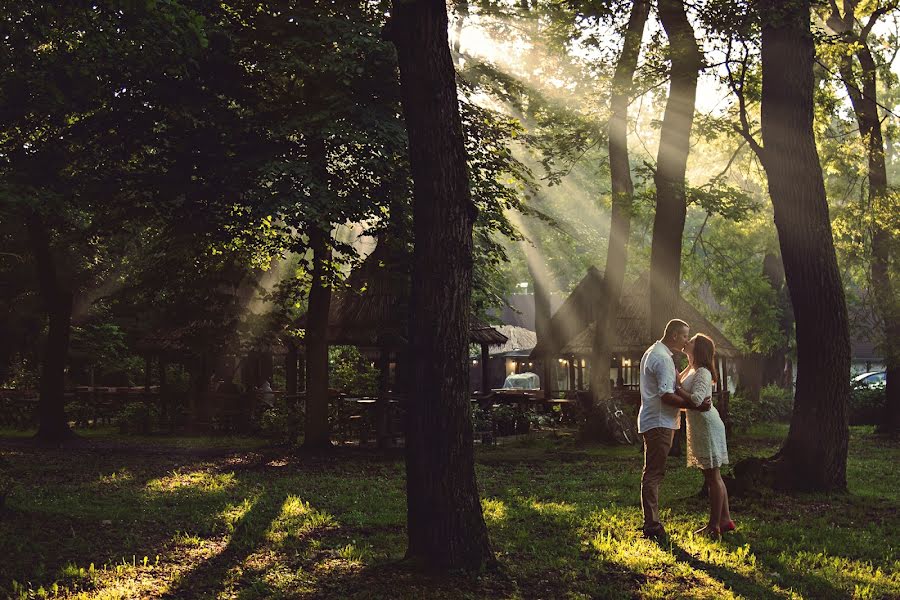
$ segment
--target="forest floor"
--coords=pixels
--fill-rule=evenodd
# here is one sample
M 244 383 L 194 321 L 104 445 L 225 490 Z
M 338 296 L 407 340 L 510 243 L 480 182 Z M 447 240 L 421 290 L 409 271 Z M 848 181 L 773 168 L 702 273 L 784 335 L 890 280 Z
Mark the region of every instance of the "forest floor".
M 0 431 L 0 451 L 15 482 L 0 519 L 0 597 L 125 598 L 548 598 L 900 598 L 900 443 L 875 436 L 869 427 L 852 429 L 848 470 L 850 494 L 834 496 L 760 494 L 731 501 L 738 530 L 716 543 L 690 534 L 704 523 L 707 502 L 697 496 L 702 474 L 684 467 L 684 458 L 671 458 L 660 498 L 670 539 L 662 545 L 640 538 L 639 482 L 642 456 L 636 447 L 583 447 L 567 434 L 530 437 L 497 447 L 477 448 L 477 467 L 484 512 L 500 568 L 473 575 L 429 576 L 409 570 L 402 561 L 405 544 L 404 465 L 400 453 L 380 454 L 371 449 L 337 448 L 329 454 L 307 454 L 245 438 L 122 437 L 109 431 L 93 431 L 74 447 L 52 450 L 35 448 L 23 436 Z M 787 431 L 784 425 L 768 425 L 730 439 L 731 460 L 774 453 Z

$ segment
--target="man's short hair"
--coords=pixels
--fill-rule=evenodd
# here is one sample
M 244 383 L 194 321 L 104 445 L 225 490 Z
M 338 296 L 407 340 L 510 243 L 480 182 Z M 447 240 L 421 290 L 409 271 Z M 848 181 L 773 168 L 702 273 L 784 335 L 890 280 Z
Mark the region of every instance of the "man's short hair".
M 667 324 L 664 333 L 663 339 L 666 340 L 671 339 L 675 332 L 682 328 L 689 329 L 689 325 L 685 321 L 678 319 L 671 319 Z

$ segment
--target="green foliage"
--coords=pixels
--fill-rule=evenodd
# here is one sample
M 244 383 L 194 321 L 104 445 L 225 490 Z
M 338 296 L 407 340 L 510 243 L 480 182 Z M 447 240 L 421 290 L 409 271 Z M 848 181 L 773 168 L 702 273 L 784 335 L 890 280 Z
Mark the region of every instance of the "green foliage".
M 159 416 L 157 407 L 144 402 L 138 401 L 125 404 L 119 412 L 116 418 L 116 423 L 121 433 L 144 434 L 149 434 L 159 422 Z
M 329 348 L 329 386 L 352 395 L 371 396 L 377 394 L 378 372 L 371 361 L 365 359 L 357 348 L 350 346 L 334 346 Z
M 291 419 L 287 407 L 282 404 L 276 404 L 276 406 L 264 408 L 260 415 L 258 427 L 261 434 L 268 438 L 280 441 L 285 440 L 289 434 L 291 423 Z
M 886 396 L 886 390 L 884 386 L 873 388 L 862 386 L 855 386 L 851 388 L 848 406 L 849 410 L 849 421 L 851 425 L 872 425 L 882 423 L 884 419 L 884 415 Z
M 716 177 L 699 187 L 692 187 L 687 190 L 687 196 L 688 204 L 695 204 L 702 208 L 708 215 L 717 214 L 730 221 L 742 221 L 751 213 L 759 211 L 760 202 L 745 191 L 726 182 L 724 177 Z
M 759 402 L 752 402 L 739 393 L 732 396 L 729 405 L 729 414 L 733 427 L 738 431 L 746 431 L 758 424 L 767 423 L 786 422 L 790 420 L 793 408 L 793 397 L 790 391 L 774 385 L 769 385 L 761 389 Z

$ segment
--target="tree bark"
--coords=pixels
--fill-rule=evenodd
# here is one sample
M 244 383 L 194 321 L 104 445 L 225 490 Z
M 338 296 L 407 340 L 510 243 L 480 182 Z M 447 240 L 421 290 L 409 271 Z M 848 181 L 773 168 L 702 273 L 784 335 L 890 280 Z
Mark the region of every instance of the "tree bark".
M 331 447 L 329 423 L 328 424 L 329 392 L 328 342 L 327 336 L 331 295 L 331 288 L 327 280 L 326 270 L 331 258 L 332 251 L 327 239 L 328 233 L 317 225 L 311 225 L 309 233 L 309 242 L 313 257 L 312 280 L 309 296 L 305 336 L 306 358 L 306 404 L 303 447 L 311 450 Z
M 813 78 L 814 44 L 810 29 L 810 0 L 761 0 L 759 8 L 763 17 L 762 36 L 762 94 L 761 121 L 763 144 L 761 156 L 767 175 L 786 278 L 794 311 L 798 356 L 798 372 L 793 414 L 787 439 L 774 459 L 775 487 L 782 489 L 828 491 L 846 489 L 846 464 L 849 433 L 847 403 L 849 392 L 850 359 L 847 310 L 835 253 L 822 174 L 813 131 Z
M 702 61 L 702 56 L 686 14 L 683 0 L 660 0 L 658 4 L 659 16 L 670 43 L 671 78 L 670 89 L 661 130 L 655 182 L 657 190 L 657 203 L 653 226 L 650 276 L 650 317 L 651 337 L 661 337 L 667 321 L 675 316 L 679 291 L 682 239 L 686 213 L 685 177 L 696 97 L 697 81 Z
M 787 354 L 789 346 L 789 340 L 793 332 L 793 317 L 784 279 L 784 268 L 779 257 L 772 253 L 767 253 L 764 258 L 763 265 L 763 274 L 777 295 L 778 303 L 781 313 L 779 324 L 780 331 L 782 338 L 781 344 L 768 353 L 764 359 L 762 366 L 762 385 L 776 385 L 784 387 L 784 374 L 787 361 Z
M 845 55 L 842 59 L 840 71 L 853 107 L 861 135 L 866 146 L 868 163 L 868 198 L 872 221 L 872 255 L 869 271 L 876 313 L 884 325 L 884 337 L 881 345 L 884 350 L 887 376 L 885 406 L 882 422 L 878 426 L 879 431 L 891 434 L 900 433 L 900 343 L 900 315 L 890 269 L 891 251 L 891 234 L 881 226 L 879 215 L 886 207 L 889 196 L 883 133 L 878 111 L 877 94 L 877 66 L 867 41 L 861 33 L 848 35 L 851 41 L 856 43 L 856 55 L 861 71 L 859 78 L 855 77 L 851 55 Z
M 593 409 L 585 423 L 586 428 L 582 436 L 599 441 L 615 441 L 614 424 L 607 418 L 610 413 L 604 406 L 612 398 L 609 374 L 612 355 L 612 340 L 618 315 L 618 305 L 622 292 L 627 261 L 627 248 L 630 231 L 634 192 L 630 169 L 627 134 L 628 111 L 642 38 L 650 8 L 650 0 L 637 0 L 633 3 L 631 14 L 623 36 L 623 47 L 615 69 L 610 105 L 611 111 L 608 128 L 609 136 L 609 155 L 612 193 L 610 234 L 603 282 L 604 290 L 595 300 L 594 313 L 595 330 L 592 342 L 590 386 L 593 398 Z
M 48 317 L 48 331 L 44 349 L 39 388 L 38 419 L 39 426 L 35 438 L 44 442 L 58 442 L 74 436 L 65 417 L 64 402 L 65 369 L 68 353 L 73 302 L 73 294 L 60 284 L 49 233 L 43 219 L 34 211 L 26 216 L 26 223 L 34 256 L 41 298 Z
M 535 309 L 535 330 L 537 343 L 547 350 L 539 358 L 541 362 L 540 383 L 545 398 L 550 399 L 553 395 L 554 379 L 552 375 L 554 354 L 557 350 L 556 343 L 552 338 L 551 317 L 551 304 L 549 291 L 544 277 L 539 274 L 529 259 L 528 264 L 529 273 L 533 282 Z M 534 260 L 542 259 L 538 252 L 533 252 Z
M 386 34 L 395 44 L 399 60 L 402 104 L 409 141 L 410 163 L 414 186 L 414 251 L 409 342 L 409 381 L 407 445 L 406 451 L 407 489 L 408 558 L 428 568 L 444 570 L 457 568 L 478 569 L 494 561 L 482 512 L 474 468 L 473 434 L 468 395 L 468 341 L 472 267 L 472 229 L 477 212 L 470 195 L 454 70 L 448 43 L 448 22 L 446 6 L 442 0 L 395 1 Z

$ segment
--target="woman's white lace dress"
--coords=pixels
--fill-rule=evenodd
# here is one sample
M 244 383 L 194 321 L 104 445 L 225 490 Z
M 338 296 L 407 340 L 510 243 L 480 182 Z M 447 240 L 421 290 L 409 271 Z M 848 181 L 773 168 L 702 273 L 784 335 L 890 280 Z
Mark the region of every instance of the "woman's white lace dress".
M 703 469 L 716 468 L 729 463 L 727 450 L 725 426 L 717 410 L 714 406 L 709 411 L 703 412 L 692 410 L 687 410 L 687 466 Z M 712 386 L 712 376 L 708 369 L 702 367 L 697 370 L 690 370 L 682 382 L 683 389 L 691 394 L 691 402 L 698 407 L 705 398 L 711 396 Z

